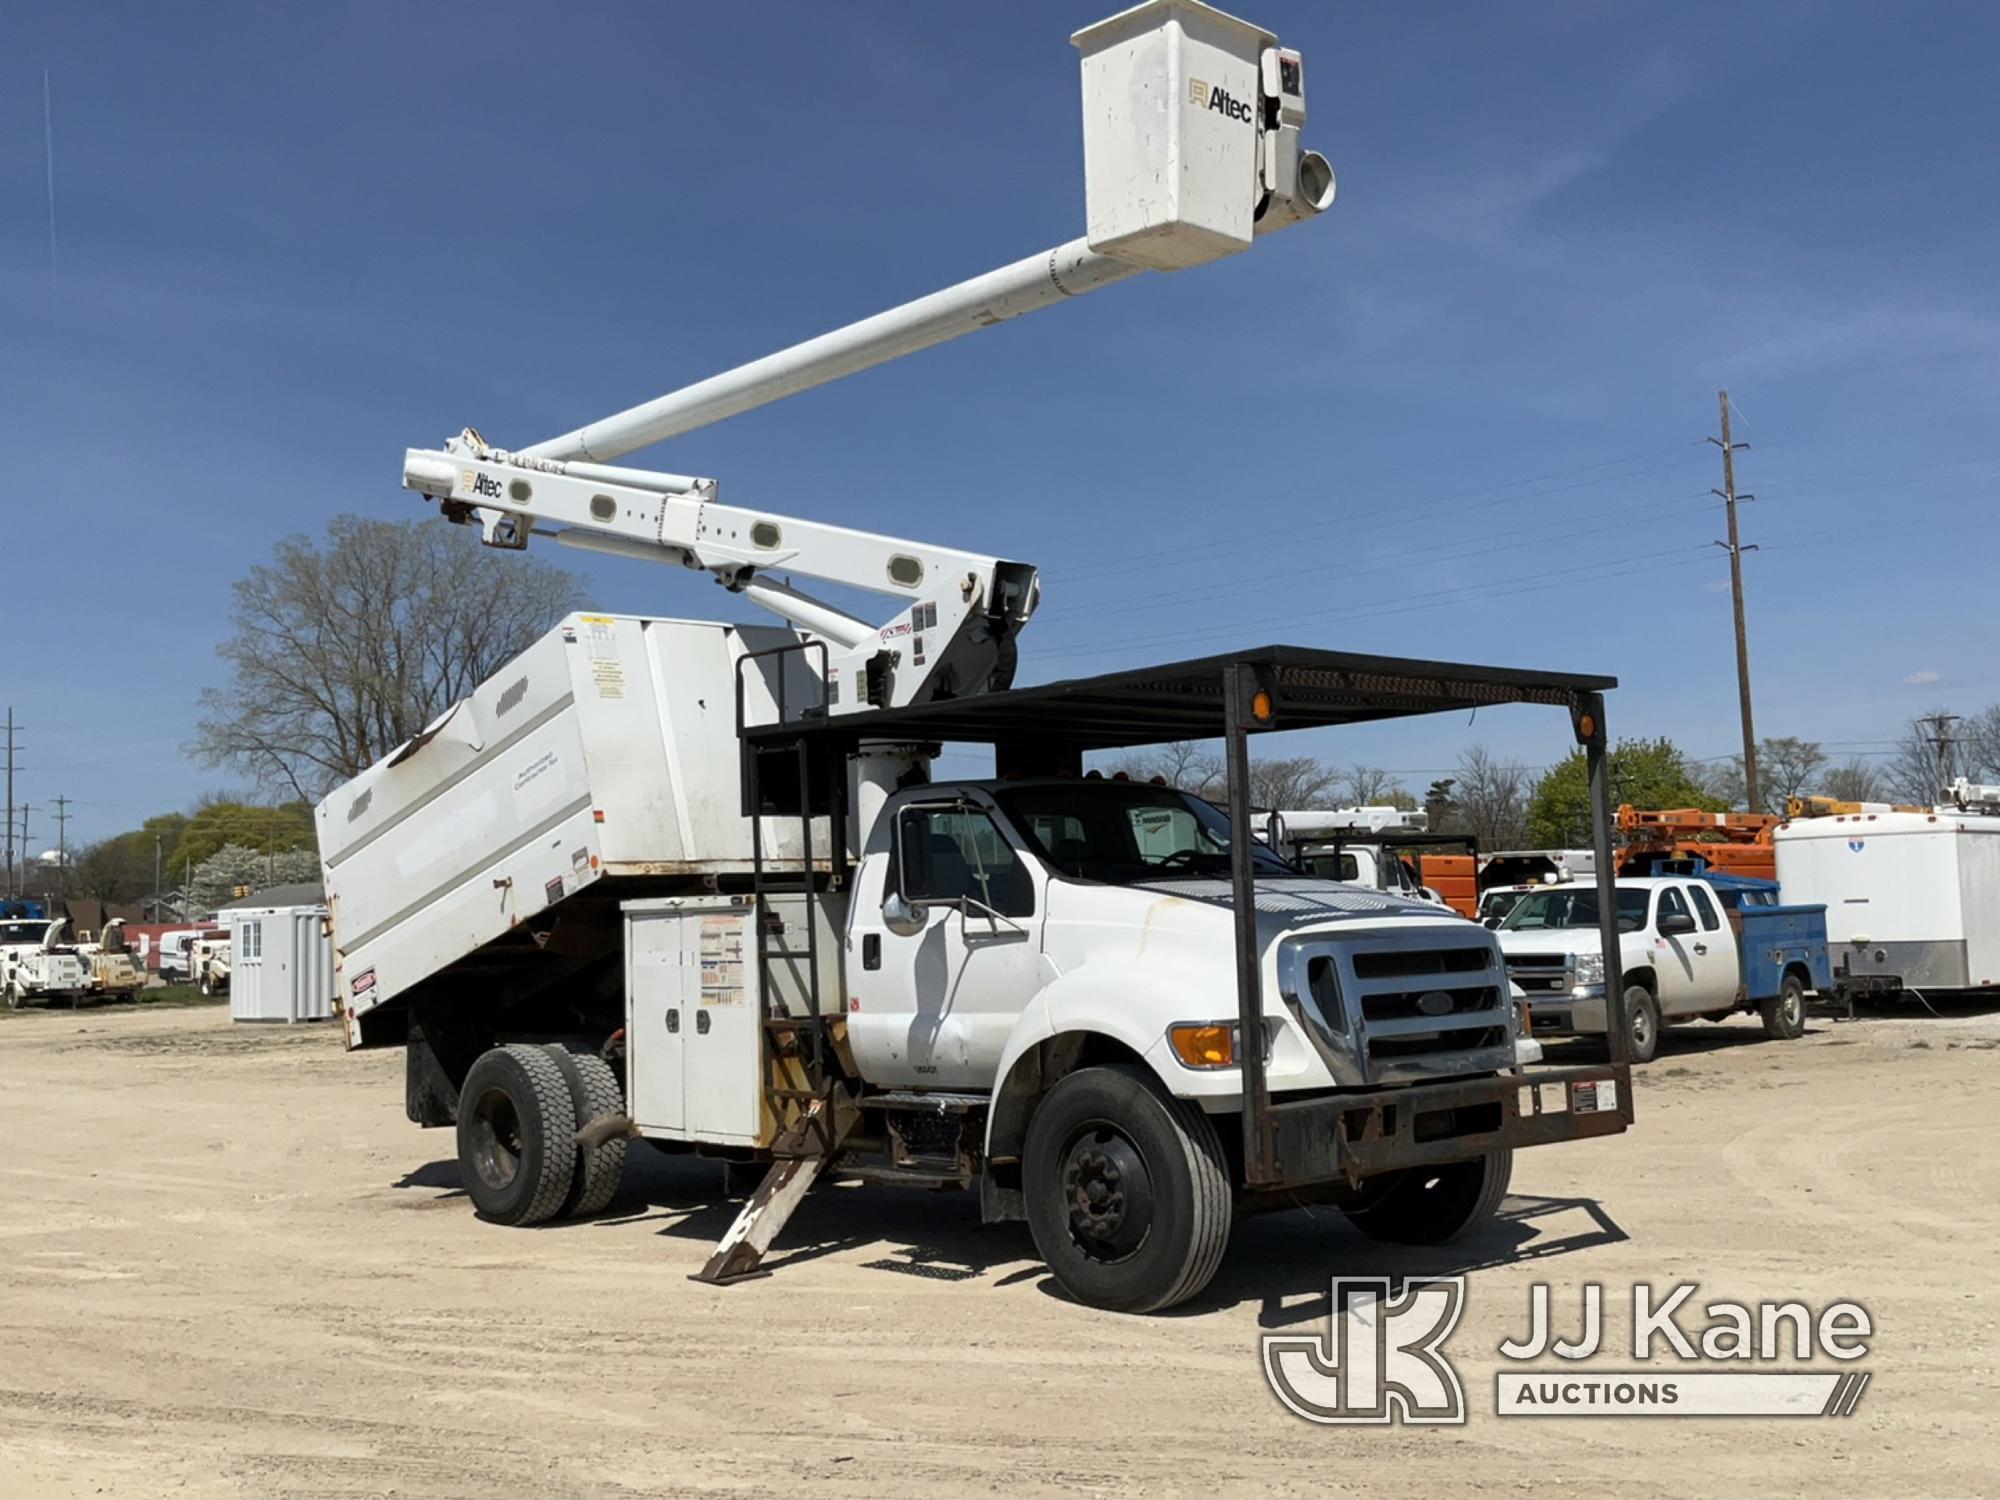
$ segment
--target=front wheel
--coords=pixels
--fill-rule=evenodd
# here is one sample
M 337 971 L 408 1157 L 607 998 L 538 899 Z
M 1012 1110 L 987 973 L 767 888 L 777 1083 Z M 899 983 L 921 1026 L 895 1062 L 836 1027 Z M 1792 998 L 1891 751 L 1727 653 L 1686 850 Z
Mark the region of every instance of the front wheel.
M 1209 1283 L 1220 1266 L 1233 1219 L 1232 1189 L 1215 1129 L 1199 1108 L 1161 1094 L 1144 1069 L 1117 1065 L 1083 1069 L 1062 1078 L 1041 1102 L 1029 1125 L 1022 1162 L 1027 1216 L 1036 1247 L 1061 1286 L 1081 1303 L 1108 1310 L 1141 1313 L 1162 1310 L 1195 1295 Z
M 1652 1061 L 1658 1052 L 1661 1040 L 1661 1020 L 1657 999 L 1645 985 L 1633 984 L 1625 989 L 1625 1003 L 1631 1063 L 1646 1063 Z
M 1778 995 L 1762 1002 L 1760 1009 L 1765 1035 L 1772 1039 L 1795 1039 L 1804 1033 L 1805 986 L 1796 974 L 1784 975 Z
M 1490 1152 L 1476 1159 L 1432 1167 L 1409 1168 L 1368 1180 L 1358 1201 L 1343 1207 L 1348 1219 L 1369 1238 L 1397 1244 L 1432 1245 L 1448 1242 L 1493 1216 L 1511 1183 L 1512 1148 Z

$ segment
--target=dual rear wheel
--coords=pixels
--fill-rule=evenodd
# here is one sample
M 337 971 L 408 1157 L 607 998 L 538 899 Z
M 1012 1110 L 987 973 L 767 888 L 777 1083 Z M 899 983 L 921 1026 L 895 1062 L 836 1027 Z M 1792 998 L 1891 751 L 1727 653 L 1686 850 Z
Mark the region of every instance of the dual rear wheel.
M 597 1119 L 623 1113 L 622 1094 L 616 1074 L 600 1056 L 557 1045 L 512 1044 L 491 1049 L 475 1060 L 459 1093 L 457 1140 L 461 1180 L 480 1217 L 512 1226 L 601 1213 L 615 1192 L 623 1173 L 626 1143 L 621 1137 L 588 1150 L 575 1143 L 577 1129 Z

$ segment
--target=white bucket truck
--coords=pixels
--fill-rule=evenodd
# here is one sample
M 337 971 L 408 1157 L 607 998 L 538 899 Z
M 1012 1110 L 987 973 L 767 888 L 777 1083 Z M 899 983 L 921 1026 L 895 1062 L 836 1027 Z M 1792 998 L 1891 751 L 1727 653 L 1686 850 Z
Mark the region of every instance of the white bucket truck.
M 1623 1065 L 1517 1074 L 1516 1011 L 1492 934 L 1435 908 L 1308 877 L 1255 844 L 1246 785 L 1249 735 L 1520 700 L 1566 707 L 1595 769 L 1599 839 L 1609 837 L 1600 693 L 1611 681 L 1277 648 L 1012 690 L 1016 640 L 1038 601 L 1032 566 L 721 504 L 713 481 L 613 466 L 630 449 L 1137 272 L 1209 260 L 1321 209 L 1333 191 L 1324 162 L 1300 149 L 1302 64 L 1263 31 L 1186 0 L 1157 0 L 1077 35 L 1084 62 L 1090 236 L 515 454 L 471 434 L 406 458 L 405 480 L 497 546 L 523 547 L 531 535 L 704 570 L 789 623 L 770 627 L 574 614 L 417 737 L 325 800 L 316 811 L 348 1045 L 407 1047 L 407 1109 L 419 1124 L 456 1127 L 464 1186 L 482 1216 L 515 1225 L 598 1211 L 616 1188 L 628 1139 L 769 1168 L 701 1276 L 719 1283 L 750 1276 L 797 1201 L 821 1177 L 978 1188 L 987 1218 L 1025 1220 L 1057 1280 L 1080 1300 L 1112 1309 L 1156 1310 L 1196 1294 L 1215 1273 L 1236 1214 L 1305 1201 L 1336 1203 L 1385 1241 L 1442 1241 L 1494 1211 L 1517 1147 L 1622 1131 L 1632 1115 Z M 1083 774 L 1086 751 L 1218 736 L 1229 750 L 1229 815 L 1183 793 Z M 800 574 L 892 596 L 899 612 L 874 627 L 779 580 Z M 932 783 L 930 757 L 947 741 L 993 746 L 995 778 Z

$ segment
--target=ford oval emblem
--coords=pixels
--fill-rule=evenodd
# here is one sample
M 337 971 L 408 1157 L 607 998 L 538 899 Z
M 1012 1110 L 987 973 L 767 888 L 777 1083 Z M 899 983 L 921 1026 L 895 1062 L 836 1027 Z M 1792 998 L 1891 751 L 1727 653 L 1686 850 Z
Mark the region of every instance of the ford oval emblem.
M 1454 1008 L 1454 1000 L 1451 994 L 1443 991 L 1431 991 L 1423 994 L 1418 998 L 1417 1007 L 1422 1014 L 1431 1017 L 1440 1017 L 1450 1015 Z

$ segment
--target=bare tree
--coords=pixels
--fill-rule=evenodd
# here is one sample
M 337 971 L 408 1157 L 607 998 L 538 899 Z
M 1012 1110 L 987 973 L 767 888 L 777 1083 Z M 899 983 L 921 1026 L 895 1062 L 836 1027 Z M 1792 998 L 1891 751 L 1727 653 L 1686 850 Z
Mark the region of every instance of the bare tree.
M 226 766 L 262 785 L 310 802 L 406 741 L 580 603 L 581 578 L 533 559 L 499 556 L 480 546 L 468 530 L 418 522 L 390 523 L 349 515 L 332 520 L 324 545 L 298 535 L 278 543 L 271 563 L 255 567 L 234 586 L 233 635 L 217 649 L 233 674 L 227 687 L 206 689 L 190 753 L 211 766 Z
M 1821 778 L 1819 790 L 1823 795 L 1843 801 L 1868 802 L 1887 800 L 1882 778 L 1875 768 L 1858 758 L 1851 758 L 1844 763 L 1835 767 Z
M 1790 798 L 1804 796 L 1815 789 L 1828 760 L 1820 744 L 1790 736 L 1763 738 L 1758 743 L 1759 790 L 1765 805 L 1762 811 L 1783 813 Z
M 1526 842 L 1527 807 L 1530 778 L 1528 767 L 1517 761 L 1499 759 L 1481 744 L 1471 745 L 1460 756 L 1459 773 L 1450 791 L 1449 831 L 1471 833 L 1485 850 L 1518 847 Z
M 1353 765 L 1340 774 L 1340 800 L 1352 808 L 1414 808 L 1416 801 L 1398 780 L 1378 766 Z

